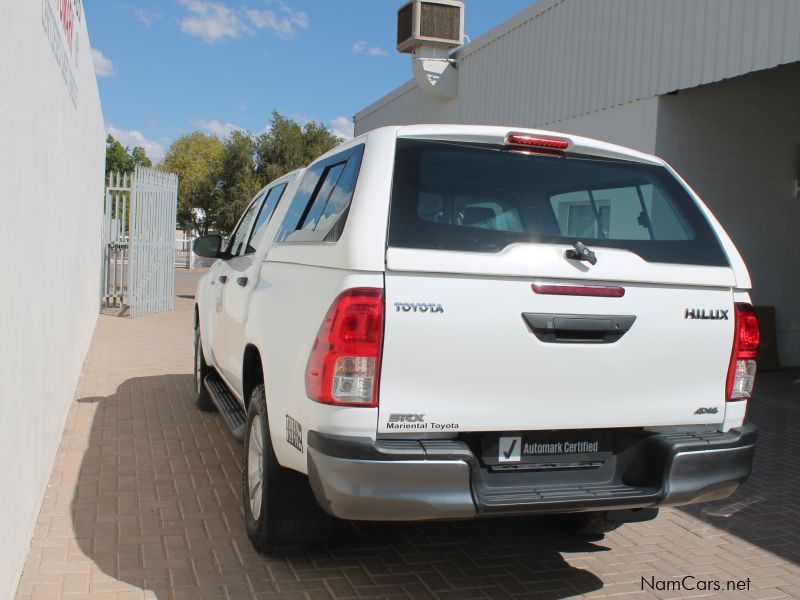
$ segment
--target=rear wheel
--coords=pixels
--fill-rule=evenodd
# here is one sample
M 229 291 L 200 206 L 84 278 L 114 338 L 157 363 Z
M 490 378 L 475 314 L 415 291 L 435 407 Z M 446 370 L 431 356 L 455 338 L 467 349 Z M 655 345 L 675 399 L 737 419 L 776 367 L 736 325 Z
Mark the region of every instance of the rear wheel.
M 243 504 L 247 533 L 256 550 L 263 553 L 280 552 L 303 549 L 314 543 L 326 540 L 331 532 L 332 520 L 317 504 L 305 475 L 281 466 L 274 455 L 267 417 L 264 386 L 260 383 L 252 392 L 248 409 L 243 454 Z
M 207 389 L 205 388 L 204 381 L 210 370 L 205 360 L 202 345 L 201 334 L 199 324 L 195 329 L 194 364 L 194 373 L 196 393 L 196 404 L 199 409 L 206 412 L 213 412 L 216 408 Z
M 602 535 L 615 530 L 623 523 L 615 521 L 609 521 L 607 511 L 596 512 L 575 513 L 555 515 L 551 517 L 551 521 L 561 530 L 578 536 L 591 536 Z

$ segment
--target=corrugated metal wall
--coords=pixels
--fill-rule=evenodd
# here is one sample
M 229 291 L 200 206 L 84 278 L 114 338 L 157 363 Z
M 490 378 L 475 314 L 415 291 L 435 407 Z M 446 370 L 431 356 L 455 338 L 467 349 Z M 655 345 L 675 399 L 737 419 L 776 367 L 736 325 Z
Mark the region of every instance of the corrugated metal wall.
M 384 125 L 430 122 L 543 125 L 640 99 L 688 88 L 800 60 L 800 0 L 557 0 L 539 3 L 457 53 L 460 64 L 460 97 L 447 103 L 428 97 L 411 81 L 355 116 L 356 134 Z

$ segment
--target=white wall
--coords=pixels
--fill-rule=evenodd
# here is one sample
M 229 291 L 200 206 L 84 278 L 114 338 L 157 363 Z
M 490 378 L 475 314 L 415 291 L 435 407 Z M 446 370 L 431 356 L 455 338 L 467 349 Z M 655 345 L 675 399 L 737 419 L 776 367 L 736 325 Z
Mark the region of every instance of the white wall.
M 590 114 L 536 126 L 543 128 L 565 133 L 584 136 L 618 144 L 652 154 L 655 153 L 659 98 L 649 98 L 602 110 Z
M 800 247 L 798 232 L 800 228 L 800 198 L 793 198 L 793 180 L 800 176 L 800 63 L 783 66 L 661 97 L 659 103 L 657 153 L 671 163 L 703 198 L 730 234 L 748 264 L 753 284 L 752 298 L 756 304 L 776 306 L 778 348 L 783 366 L 800 366 Z
M 57 0 L 0 1 L 0 205 L 0 388 L 0 598 L 12 597 L 22 567 L 67 414 L 97 317 L 100 264 L 99 258 L 104 166 L 104 128 L 85 20 L 75 17 L 71 49 L 60 19 Z
M 800 64 L 795 63 L 655 98 L 641 100 L 582 116 L 546 124 L 542 128 L 594 137 L 658 155 L 670 162 L 703 198 L 728 231 L 748 264 L 754 287 L 752 296 L 755 304 L 776 306 L 778 348 L 783 366 L 800 366 L 800 245 L 797 240 L 800 227 L 800 198 L 793 198 L 792 183 L 800 173 Z

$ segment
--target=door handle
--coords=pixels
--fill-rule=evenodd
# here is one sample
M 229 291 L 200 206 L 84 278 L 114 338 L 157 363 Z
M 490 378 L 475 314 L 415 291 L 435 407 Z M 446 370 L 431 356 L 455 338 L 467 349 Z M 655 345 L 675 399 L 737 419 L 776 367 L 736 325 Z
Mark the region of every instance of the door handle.
M 236 279 L 236 282 L 239 286 L 244 287 L 247 285 L 248 281 L 248 277 L 240 277 Z
M 529 328 L 540 341 L 548 343 L 614 343 L 630 330 L 636 319 L 635 315 L 575 315 L 531 313 L 523 313 L 523 318 Z
M 227 282 L 228 278 L 228 276 L 226 275 L 222 275 L 218 277 L 218 281 L 222 284 L 224 284 Z

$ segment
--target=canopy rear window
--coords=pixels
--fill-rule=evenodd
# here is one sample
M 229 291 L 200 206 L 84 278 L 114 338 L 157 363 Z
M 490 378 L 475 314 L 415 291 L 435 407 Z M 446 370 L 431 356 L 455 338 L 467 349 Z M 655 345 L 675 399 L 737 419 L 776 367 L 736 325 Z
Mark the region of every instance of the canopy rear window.
M 712 266 L 728 266 L 728 261 L 714 232 L 694 201 L 680 183 L 664 168 L 656 165 L 580 156 L 555 157 L 511 152 L 501 148 L 435 141 L 400 139 L 397 143 L 389 232 L 389 246 L 396 247 L 495 253 L 514 243 L 546 243 L 571 244 L 579 240 L 591 246 L 619 248 L 632 251 L 647 261 Z

